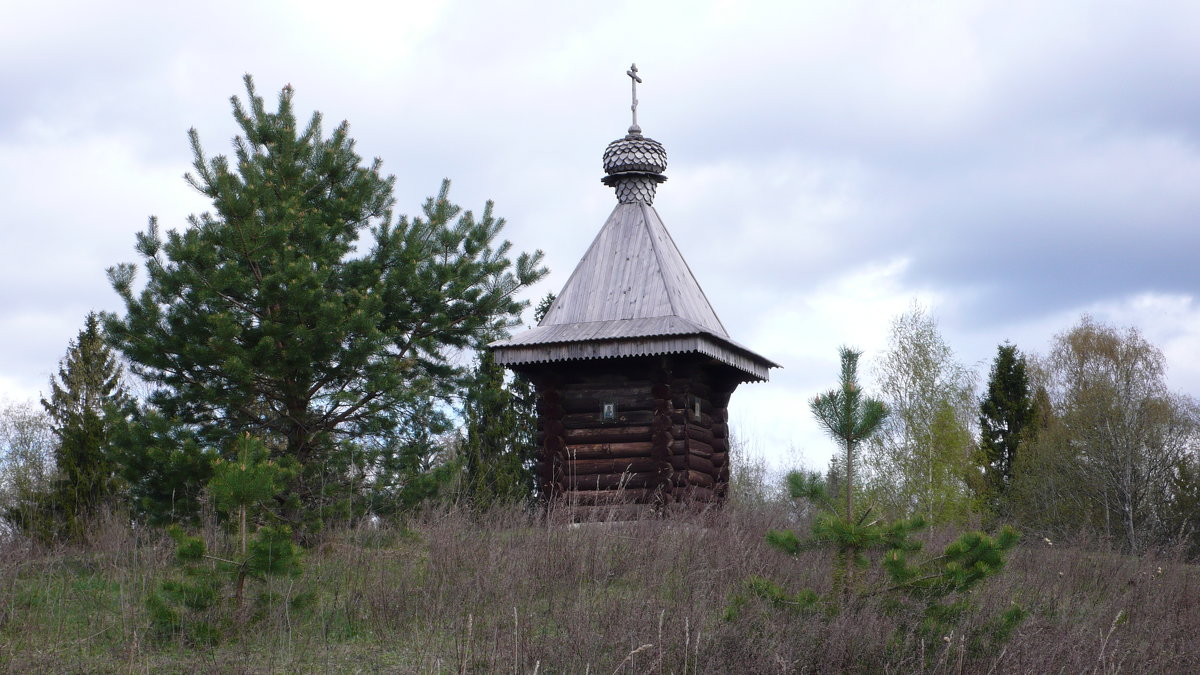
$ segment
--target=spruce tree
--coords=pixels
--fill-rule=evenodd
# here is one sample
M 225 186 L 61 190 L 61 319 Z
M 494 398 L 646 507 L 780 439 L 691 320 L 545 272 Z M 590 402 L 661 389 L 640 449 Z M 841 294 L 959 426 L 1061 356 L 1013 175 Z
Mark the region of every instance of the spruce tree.
M 522 381 L 506 382 L 504 369 L 496 363 L 492 352 L 484 350 L 478 354 L 473 380 L 466 390 L 462 410 L 464 426 L 461 444 L 463 467 L 462 493 L 472 506 L 482 509 L 494 504 L 525 500 L 532 496 L 534 487 L 533 458 L 534 449 L 530 419 L 533 415 L 531 396 L 522 396 Z
M 99 316 L 93 311 L 86 318 L 84 327 L 70 344 L 66 356 L 61 360 L 57 375 L 50 378 L 50 397 L 41 399 L 57 441 L 54 453 L 56 473 L 49 492 L 41 501 L 39 510 L 45 520 L 41 534 L 79 536 L 82 519 L 116 497 L 120 490 L 119 467 L 113 452 L 113 437 L 125 423 L 133 404 L 122 381 L 122 368 L 105 342 Z
M 463 464 L 462 494 L 473 506 L 480 508 L 506 501 L 520 501 L 535 497 L 537 483 L 535 473 L 536 435 L 537 431 L 536 392 L 528 379 L 519 375 L 508 378 L 503 367 L 496 364 L 492 353 L 485 349 L 477 354 L 476 366 L 463 396 L 462 415 L 464 423 L 460 442 Z M 540 323 L 556 296 L 549 292 L 538 304 L 534 312 L 534 323 Z
M 125 316 L 108 321 L 108 330 L 136 373 L 157 387 L 150 400 L 163 416 L 194 428 L 205 447 L 227 448 L 245 431 L 263 440 L 274 456 L 294 459 L 301 468 L 283 497 L 288 521 L 345 512 L 351 460 L 384 465 L 390 457 L 348 458 L 349 447 L 395 448 L 390 440 L 422 397 L 446 398 L 456 389 L 461 374 L 448 357 L 451 350 L 477 347 L 502 334 L 524 306 L 514 294 L 544 275 L 539 252 L 509 260 L 510 243 L 496 240 L 503 225 L 488 203 L 479 216 L 450 203 L 447 182 L 425 205 L 422 217 L 392 217 L 394 178 L 382 175 L 380 159 L 364 166 L 344 121 L 326 136 L 318 112 L 303 126 L 294 112 L 292 87 L 283 88 L 276 111 L 268 111 L 247 75 L 245 100 L 231 99 L 239 130 L 233 158 L 205 156 L 195 129 L 190 132 L 195 172 L 186 179 L 211 202 L 214 210 L 189 218 L 189 228 L 162 234 L 155 219 L 136 241 L 148 279 L 143 291 L 134 292 L 135 265 L 122 263 L 108 272 L 125 305 Z
M 982 462 L 985 501 L 996 514 L 1005 515 L 1009 512 L 1008 491 L 1012 483 L 1013 469 L 1020 445 L 1028 441 L 1034 418 L 1034 406 L 1030 390 L 1025 359 L 1018 352 L 1015 346 L 1007 343 L 998 346 L 997 354 L 991 368 L 986 394 L 980 403 L 980 454 Z

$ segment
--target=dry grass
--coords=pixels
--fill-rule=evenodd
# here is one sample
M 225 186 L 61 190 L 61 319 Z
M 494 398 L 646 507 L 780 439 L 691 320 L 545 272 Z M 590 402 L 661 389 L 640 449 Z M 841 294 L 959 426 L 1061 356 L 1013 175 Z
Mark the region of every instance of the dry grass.
M 735 622 L 722 621 L 722 613 L 744 579 L 757 573 L 794 588 L 828 589 L 831 563 L 818 551 L 793 560 L 764 546 L 765 530 L 791 525 L 788 510 L 761 504 L 660 520 L 567 527 L 560 518 L 504 508 L 482 516 L 446 509 L 430 511 L 401 524 L 333 532 L 307 554 L 302 577 L 270 581 L 267 618 L 238 627 L 219 646 L 204 648 L 153 640 L 143 603 L 146 595 L 172 569 L 172 544 L 159 532 L 132 530 L 116 519 L 96 524 L 86 545 L 47 552 L 17 539 L 0 542 L 0 670 L 11 672 L 443 672 L 515 673 L 944 672 L 1200 672 L 1200 569 L 1168 557 L 1132 558 L 1082 547 L 1023 542 L 1004 573 L 977 591 L 962 634 L 1018 601 L 1032 613 L 1005 644 L 979 650 L 955 633 L 929 645 L 879 602 L 867 601 L 834 615 L 790 613 L 751 603 Z M 931 548 L 951 538 L 950 531 L 931 533 Z M 307 608 L 291 601 L 297 596 L 315 599 Z

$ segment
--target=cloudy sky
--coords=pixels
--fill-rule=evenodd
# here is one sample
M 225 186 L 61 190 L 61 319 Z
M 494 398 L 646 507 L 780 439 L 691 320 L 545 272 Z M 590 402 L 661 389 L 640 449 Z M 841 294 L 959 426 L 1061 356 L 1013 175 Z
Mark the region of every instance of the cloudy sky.
M 228 102 L 248 71 L 269 101 L 288 82 L 295 87 L 298 111 L 322 110 L 330 126 L 346 118 L 363 156 L 378 156 L 397 178 L 398 211 L 411 214 L 449 176 L 454 200 L 476 210 L 492 198 L 517 250 L 544 249 L 552 274 L 531 296 L 559 289 L 616 202 L 599 180 L 601 151 L 629 125 L 629 63 L 641 68 L 639 123 L 669 150 L 668 178 L 655 205 L 733 338 L 785 366 L 767 384 L 745 385 L 734 397 L 733 422 L 752 448 L 779 464 L 797 458 L 822 467 L 833 450 L 808 419 L 806 400 L 835 382 L 837 346 L 849 343 L 875 356 L 886 345 L 889 320 L 917 300 L 931 310 L 960 360 L 985 374 L 998 342 L 1040 353 L 1084 311 L 1112 324 L 1137 326 L 1167 353 L 1172 387 L 1200 395 L 1200 227 L 1200 4 L 1181 2 L 436 2 L 213 2 L 176 8 L 176 3 L 48 1 L 6 8 L 0 39 L 0 400 L 37 398 L 89 310 L 120 310 L 103 272 L 116 262 L 135 261 L 134 236 L 153 214 L 169 229 L 208 207 L 181 179 L 191 162 L 185 131 L 195 126 L 209 154 L 226 153 L 235 131 Z

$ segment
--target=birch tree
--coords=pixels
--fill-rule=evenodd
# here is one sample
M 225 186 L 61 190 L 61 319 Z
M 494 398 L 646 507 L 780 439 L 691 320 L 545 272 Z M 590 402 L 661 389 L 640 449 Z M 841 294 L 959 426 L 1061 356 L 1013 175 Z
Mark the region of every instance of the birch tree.
M 1136 328 L 1119 329 L 1099 322 L 1086 314 L 1073 329 L 1057 337 L 1049 360 L 1066 446 L 1059 451 L 1075 455 L 1083 479 L 1077 488 L 1088 493 L 1092 509 L 1105 533 L 1133 552 L 1142 551 L 1161 522 L 1173 471 L 1196 441 L 1197 409 L 1195 401 L 1167 389 L 1165 358 L 1161 350 L 1146 340 Z
M 889 348 L 876 365 L 875 372 L 880 395 L 891 413 L 879 434 L 873 438 L 867 449 L 866 462 L 870 470 L 869 489 L 875 501 L 899 514 L 920 514 L 933 521 L 963 518 L 970 508 L 970 496 L 966 482 L 973 446 L 971 423 L 975 410 L 973 373 L 957 361 L 953 352 L 941 336 L 935 319 L 920 305 L 914 304 L 908 311 L 895 318 L 892 325 Z

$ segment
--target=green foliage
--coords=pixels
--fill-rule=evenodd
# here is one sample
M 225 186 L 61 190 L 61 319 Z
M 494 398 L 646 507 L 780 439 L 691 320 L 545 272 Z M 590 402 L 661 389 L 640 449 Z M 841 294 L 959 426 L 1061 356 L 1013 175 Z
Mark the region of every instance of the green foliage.
M 529 500 L 535 493 L 534 463 L 536 448 L 534 436 L 536 432 L 535 396 L 531 384 L 519 376 L 507 383 L 504 368 L 496 364 L 491 351 L 481 350 L 478 354 L 476 367 L 464 393 L 462 412 L 464 427 L 459 447 L 463 464 L 463 473 L 460 494 L 472 506 L 482 510 L 500 503 Z
M 1010 607 L 990 622 L 980 634 L 975 649 L 982 647 L 984 643 L 1001 644 L 1009 640 L 1013 632 L 1029 615 L 1029 611 L 1014 602 Z
M 237 613 L 242 604 L 247 580 L 278 576 L 295 576 L 301 573 L 301 550 L 293 540 L 292 530 L 286 526 L 263 526 L 257 528 L 252 539 L 247 542 L 249 509 L 260 506 L 277 496 L 291 472 L 267 459 L 266 449 L 257 439 L 245 436 L 237 441 L 238 461 L 219 464 L 209 485 L 218 507 L 228 513 L 238 513 L 240 549 L 236 554 L 214 555 L 202 538 L 188 534 L 181 526 L 173 525 L 166 531 L 176 543 L 176 558 L 180 575 L 162 582 L 157 590 L 147 595 L 146 608 L 157 635 L 163 638 L 182 635 L 187 641 L 197 644 L 214 644 L 220 641 L 229 627 L 247 618 Z M 234 587 L 232 608 L 221 595 L 231 583 Z M 249 615 L 249 620 L 262 620 L 267 612 L 259 607 Z
M 277 463 L 269 459 L 268 450 L 262 442 L 246 434 L 235 445 L 236 460 L 217 460 L 208 487 L 218 509 L 230 514 L 239 509 L 261 506 L 283 491 L 287 481 L 295 473 L 295 469 L 287 459 Z
M 720 516 L 640 523 L 634 538 L 629 528 L 549 528 L 541 517 L 515 506 L 482 519 L 450 505 L 406 519 L 407 531 L 385 521 L 377 529 L 334 527 L 299 575 L 248 582 L 243 608 L 234 611 L 225 574 L 217 605 L 197 612 L 171 600 L 179 626 L 160 642 L 151 628 L 149 590 L 162 596 L 161 581 L 192 582 L 177 564 L 164 565 L 162 539 L 144 525 L 109 521 L 102 536 L 71 546 L 22 552 L 19 544 L 0 557 L 0 640 L 4 670 L 15 672 L 110 672 L 118 655 L 120 670 L 201 672 L 277 670 L 283 672 L 423 671 L 460 670 L 531 672 L 539 659 L 544 672 L 612 672 L 638 644 L 653 643 L 621 672 L 963 672 L 1085 672 L 1102 671 L 1161 672 L 1164 664 L 1192 664 L 1200 657 L 1194 629 L 1200 620 L 1195 590 L 1200 571 L 1166 551 L 1135 557 L 1079 548 L 1068 542 L 1021 541 L 1001 575 L 972 587 L 965 607 L 948 595 L 945 614 L 959 613 L 953 629 L 937 634 L 924 627 L 922 604 L 896 592 L 856 599 L 846 610 L 829 603 L 827 550 L 802 551 L 797 558 L 773 552 L 747 557 L 747 534 L 781 526 L 779 508 L 745 506 Z M 795 599 L 805 587 L 820 592 L 809 609 L 751 594 L 748 579 L 758 574 Z M 946 526 L 936 526 L 924 547 L 935 556 L 953 539 Z M 887 572 L 873 563 L 862 576 L 864 589 L 886 584 Z M 734 596 L 745 599 L 732 623 L 718 620 Z M 216 556 L 231 548 L 232 537 L 208 537 Z M 217 632 L 222 643 L 210 649 L 200 623 Z M 1033 614 L 1026 623 L 1008 598 L 1017 599 Z
M 743 583 L 743 592 L 734 596 L 722 617 L 726 622 L 738 619 L 742 610 L 750 598 L 756 598 L 765 602 L 775 608 L 797 613 L 812 609 L 818 605 L 820 598 L 815 592 L 805 589 L 791 595 L 780 585 L 763 577 L 755 575 L 746 579 Z
M 295 576 L 301 572 L 300 557 L 300 550 L 293 541 L 291 530 L 286 526 L 259 528 L 249 548 L 249 556 L 243 564 L 251 574 L 262 576 L 268 575 Z
M 158 639 L 166 639 L 178 633 L 182 627 L 182 617 L 180 611 L 166 600 L 161 592 L 154 591 L 148 594 L 146 598 L 145 605 L 154 634 Z
M 44 411 L 28 404 L 9 403 L 0 408 L 0 519 L 14 528 L 28 532 L 35 530 L 47 520 L 41 517 L 40 505 L 51 488 L 53 476 L 53 453 L 56 439 L 50 428 L 49 418 Z
M 203 575 L 194 575 L 196 580 L 188 581 L 167 580 L 162 583 L 161 588 L 163 595 L 171 601 L 193 611 L 201 611 L 209 609 L 218 603 L 220 599 L 219 594 L 220 589 L 211 576 Z
M 120 433 L 133 409 L 133 404 L 122 382 L 122 369 L 105 343 L 99 315 L 88 313 L 84 327 L 70 344 L 66 355 L 60 362 L 58 373 L 50 379 L 50 397 L 40 399 L 56 441 L 53 452 L 54 473 L 43 489 L 26 502 L 11 520 L 24 531 L 43 541 L 81 538 L 85 519 L 104 506 L 112 505 L 123 491 L 112 441 Z
M 1014 471 L 1014 507 L 1020 520 L 1050 536 L 1077 533 L 1083 526 L 1135 553 L 1175 538 L 1169 505 L 1175 497 L 1173 477 L 1181 461 L 1195 456 L 1195 440 L 1200 429 L 1200 406 L 1191 397 L 1173 392 L 1167 387 L 1165 358 L 1161 350 L 1149 342 L 1134 328 L 1119 329 L 1084 316 L 1074 328 L 1057 336 L 1047 364 L 1047 395 L 1034 398 L 1037 432 L 1035 441 L 1021 448 L 1028 461 L 1018 454 Z
M 840 387 L 817 396 L 810 403 L 810 407 L 820 426 L 844 447 L 845 478 L 843 488 L 846 508 L 840 519 L 848 525 L 854 521 L 853 497 L 855 490 L 854 463 L 856 445 L 868 439 L 879 430 L 888 417 L 889 411 L 883 403 L 873 398 L 865 397 L 857 380 L 857 363 L 862 353 L 843 346 L 840 351 L 841 365 Z M 835 560 L 835 585 L 840 593 L 848 593 L 854 574 L 851 565 L 861 557 L 854 549 L 853 538 L 848 538 L 840 544 Z M 817 478 L 811 474 L 806 476 L 788 477 L 787 484 L 794 499 L 825 498 L 823 486 L 818 488 Z M 837 514 L 836 507 L 826 500 L 821 506 L 828 509 L 828 515 Z M 818 524 L 823 521 L 824 514 L 816 519 Z
M 935 319 L 922 307 L 916 305 L 893 320 L 888 349 L 877 363 L 876 372 L 880 395 L 891 412 L 886 422 L 867 446 L 865 463 L 870 469 L 869 492 L 874 504 L 890 517 L 902 517 L 918 513 L 937 522 L 960 522 L 966 519 L 973 501 L 967 485 L 975 442 L 969 426 L 977 413 L 973 390 L 974 374 L 957 361 L 941 335 Z
M 394 435 L 381 439 L 368 439 L 358 448 L 369 460 L 365 463 L 364 498 L 363 507 L 366 512 L 383 515 L 409 510 L 423 503 L 445 496 L 459 472 L 459 463 L 455 457 L 451 434 L 452 426 L 445 412 L 432 398 L 422 398 L 409 408 L 403 424 Z
M 840 350 L 841 370 L 840 386 L 810 400 L 810 408 L 822 428 L 843 446 L 846 472 L 846 518 L 853 516 L 854 456 L 855 446 L 875 433 L 887 418 L 889 412 L 882 402 L 864 395 L 857 381 L 857 363 L 862 353 L 843 346 Z
M 192 644 L 214 644 L 220 641 L 220 633 L 213 622 L 228 623 L 228 618 L 218 616 L 217 608 L 221 605 L 222 578 L 200 564 L 206 556 L 204 545 L 200 539 L 188 536 L 179 528 L 175 527 L 168 531 L 177 543 L 176 559 L 181 563 L 180 575 L 162 581 L 157 589 L 147 595 L 145 605 L 152 628 L 156 637 L 163 640 L 179 637 Z
M 125 303 L 125 315 L 107 320 L 108 333 L 137 373 L 156 387 L 150 401 L 165 419 L 194 431 L 200 446 L 223 448 L 247 431 L 263 439 L 273 457 L 294 459 L 300 470 L 290 482 L 283 515 L 294 524 L 353 512 L 352 492 L 365 488 L 362 476 L 391 485 L 395 477 L 381 474 L 405 443 L 396 441 L 413 410 L 448 398 L 461 375 L 449 358 L 450 350 L 477 347 L 508 329 L 524 306 L 514 294 L 544 276 L 539 253 L 509 258 L 510 244 L 496 240 L 503 226 L 488 203 L 479 216 L 450 203 L 448 182 L 425 204 L 422 217 L 392 217 L 394 178 L 382 175 L 380 160 L 364 166 L 344 122 L 326 136 L 318 113 L 302 125 L 293 110 L 293 90 L 285 86 L 275 111 L 268 111 L 247 75 L 245 100 L 233 98 L 233 113 L 242 133 L 234 140 L 234 157 L 206 157 L 195 129 L 190 132 L 195 164 L 188 183 L 212 202 L 213 211 L 190 217 L 188 229 L 163 233 L 153 218 L 136 243 L 148 279 L 142 291 L 134 293 L 135 265 L 123 264 L 109 269 L 110 280 Z M 369 234 L 367 248 L 359 249 L 362 234 Z
M 791 595 L 775 582 L 756 576 L 746 579 L 746 593 L 735 595 L 726 611 L 725 620 L 737 619 L 750 597 L 758 598 L 773 606 L 791 609 L 807 609 L 821 604 L 831 613 L 855 600 L 882 594 L 901 620 L 898 633 L 915 621 L 919 632 L 929 642 L 955 628 L 969 605 L 970 591 L 985 579 L 999 573 L 1005 565 L 1005 554 L 1017 544 L 1020 535 L 1007 525 L 994 537 L 981 532 L 966 532 L 937 555 L 913 559 L 923 548 L 923 543 L 914 536 L 929 524 L 921 515 L 889 522 L 870 518 L 871 508 L 853 521 L 836 512 L 825 500 L 824 485 L 817 474 L 793 472 L 786 479 L 792 498 L 827 504 L 813 520 L 809 539 L 802 539 L 791 530 L 771 530 L 765 537 L 770 546 L 792 557 L 810 548 L 830 548 L 835 556 L 831 596 L 823 597 L 808 589 Z M 1026 614 L 1016 606 L 987 625 L 973 639 L 980 643 L 986 640 L 1003 641 Z M 873 558 L 878 564 L 879 572 L 856 575 L 853 570 L 870 570 Z
M 1200 453 L 1178 458 L 1171 475 L 1168 493 L 1169 495 L 1164 511 L 1164 539 L 1184 544 L 1191 556 L 1200 556 Z
M 1034 415 L 1034 405 L 1027 372 L 1026 360 L 1011 343 L 999 346 L 990 371 L 986 394 L 979 405 L 979 421 L 980 431 L 979 458 L 983 473 L 977 492 L 991 512 L 1004 516 L 1011 512 L 1008 492 L 1012 482 L 1015 462 L 1020 446 L 1032 440 Z
M 218 510 L 229 516 L 236 516 L 242 555 L 247 552 L 248 519 L 258 515 L 255 511 L 261 508 L 284 490 L 286 483 L 296 474 L 295 461 L 286 457 L 277 462 L 270 460 L 265 445 L 247 433 L 235 443 L 236 460 L 229 461 L 217 460 L 208 488 Z
M 804 500 L 818 503 L 829 508 L 833 508 L 829 498 L 827 480 L 815 472 L 803 471 L 791 471 L 785 477 L 785 483 L 789 496 L 794 500 Z
M 187 535 L 179 525 L 173 525 L 166 531 L 177 544 L 176 553 L 176 560 L 186 563 L 198 562 L 204 558 L 207 553 L 207 547 L 201 538 Z
M 504 369 L 497 364 L 489 348 L 477 351 L 476 366 L 469 375 L 463 394 L 461 412 L 463 423 L 458 445 L 463 471 L 458 494 L 479 511 L 504 502 L 531 500 L 537 495 L 538 486 L 536 478 L 537 429 L 536 394 L 532 382 L 519 374 L 508 377 Z M 547 293 L 539 302 L 534 312 L 534 322 L 539 325 L 557 297 L 554 293 Z
M 129 492 L 131 505 L 136 515 L 151 525 L 164 525 L 174 523 L 194 523 L 198 520 L 201 494 L 211 477 L 217 453 L 201 445 L 193 428 L 176 419 L 171 419 L 152 409 L 137 411 L 129 423 L 113 438 L 113 452 Z
M 789 530 L 780 531 L 772 530 L 767 533 L 766 540 L 771 546 L 789 555 L 797 555 L 802 549 L 801 541 L 795 533 Z

